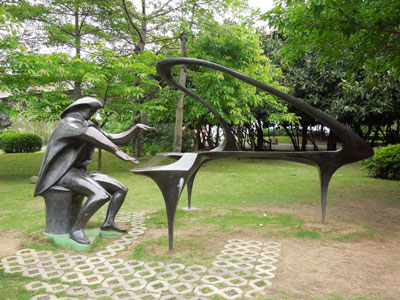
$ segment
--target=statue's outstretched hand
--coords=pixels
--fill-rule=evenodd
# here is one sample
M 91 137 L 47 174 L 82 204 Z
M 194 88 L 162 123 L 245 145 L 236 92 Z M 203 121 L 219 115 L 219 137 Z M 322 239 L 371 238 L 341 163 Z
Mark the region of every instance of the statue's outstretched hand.
M 136 164 L 139 164 L 139 161 L 138 161 L 133 157 L 130 156 L 124 152 L 120 150 L 118 150 L 115 154 L 116 156 L 125 161 L 129 161 Z
M 151 127 L 144 124 L 137 124 L 137 126 L 136 124 L 137 128 L 144 129 L 142 130 L 149 131 L 155 131 L 156 129 L 155 127 Z

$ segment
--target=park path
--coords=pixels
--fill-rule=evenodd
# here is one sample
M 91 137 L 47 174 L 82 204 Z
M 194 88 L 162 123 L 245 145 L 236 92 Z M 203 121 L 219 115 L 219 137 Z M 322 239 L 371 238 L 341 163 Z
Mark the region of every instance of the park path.
M 0 264 L 0 268 L 4 269 L 5 273 L 19 273 L 24 277 L 32 278 L 31 282 L 24 287 L 33 294 L 30 300 L 52 300 L 105 299 L 119 300 L 126 299 L 160 299 L 164 300 L 181 299 L 208 299 L 215 296 L 219 296 L 228 299 L 250 299 L 265 294 L 271 285 L 280 251 L 280 243 L 237 239 L 228 240 L 224 247 L 212 263 L 211 267 L 196 265 L 187 266 L 177 263 L 165 264 L 161 262 L 146 262 L 135 260 L 126 260 L 116 257 L 117 253 L 135 244 L 146 231 L 145 220 L 145 214 L 140 212 L 120 212 L 117 222 L 130 223 L 129 232 L 107 246 L 106 249 L 93 254 L 75 254 L 27 249 L 17 251 L 15 255 L 3 258 Z

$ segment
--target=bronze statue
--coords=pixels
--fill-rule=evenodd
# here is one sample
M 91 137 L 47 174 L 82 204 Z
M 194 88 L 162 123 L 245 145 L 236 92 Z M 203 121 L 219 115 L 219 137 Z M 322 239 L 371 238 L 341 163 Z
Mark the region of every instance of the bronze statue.
M 218 64 L 200 59 L 183 57 L 179 58 L 170 58 L 162 60 L 157 63 L 157 71 L 161 78 L 173 86 L 184 92 L 206 107 L 220 122 L 224 132 L 224 140 L 222 144 L 210 151 L 191 153 L 161 153 L 154 159 L 155 165 L 150 160 L 146 165 L 131 170 L 136 174 L 147 176 L 156 182 L 162 193 L 166 205 L 169 239 L 169 250 L 173 250 L 173 230 L 175 214 L 178 202 L 185 185 L 187 185 L 189 208 L 190 206 L 193 183 L 197 173 L 201 166 L 208 161 L 223 158 L 247 158 L 287 160 L 317 166 L 320 175 L 322 223 L 325 223 L 328 186 L 332 176 L 337 169 L 344 165 L 370 157 L 374 153 L 372 147 L 359 136 L 330 116 L 295 97 L 254 79 Z M 335 132 L 344 144 L 341 149 L 336 151 L 240 151 L 238 147 L 230 126 L 222 117 L 213 106 L 174 79 L 172 75 L 172 67 L 182 65 L 210 68 L 230 75 L 271 94 L 292 105 L 301 111 L 314 118 Z M 159 161 L 164 158 L 171 158 L 176 161 L 168 165 L 158 165 Z
M 42 195 L 46 202 L 46 233 L 69 233 L 70 238 L 81 244 L 89 244 L 90 242 L 84 232 L 84 227 L 95 212 L 99 210 L 106 202 L 110 201 L 105 219 L 100 230 L 111 230 L 121 232 L 127 231 L 120 228 L 113 222 L 123 202 L 128 190 L 124 185 L 115 179 L 98 172 L 92 172 L 88 173 L 86 167 L 91 161 L 96 147 L 109 151 L 124 161 L 128 161 L 138 164 L 137 160 L 123 152 L 117 145 L 126 145 L 138 129 L 149 130 L 155 130 L 154 128 L 141 124 L 137 124 L 125 132 L 118 134 L 110 134 L 103 131 L 96 125 L 90 123 L 89 119 L 103 106 L 99 100 L 89 97 L 85 97 L 74 102 L 62 112 L 61 119 L 49 140 L 39 173 L 34 196 Z M 87 196 L 87 201 L 82 205 L 83 196 Z

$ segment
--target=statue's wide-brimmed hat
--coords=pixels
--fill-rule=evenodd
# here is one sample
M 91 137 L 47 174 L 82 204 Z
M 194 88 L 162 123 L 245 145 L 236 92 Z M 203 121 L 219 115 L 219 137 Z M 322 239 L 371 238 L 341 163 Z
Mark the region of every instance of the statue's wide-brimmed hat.
M 62 119 L 65 115 L 67 113 L 72 109 L 80 105 L 88 105 L 94 108 L 99 109 L 103 107 L 103 103 L 99 100 L 91 97 L 86 97 L 79 99 L 74 102 L 67 107 L 61 115 L 61 117 Z

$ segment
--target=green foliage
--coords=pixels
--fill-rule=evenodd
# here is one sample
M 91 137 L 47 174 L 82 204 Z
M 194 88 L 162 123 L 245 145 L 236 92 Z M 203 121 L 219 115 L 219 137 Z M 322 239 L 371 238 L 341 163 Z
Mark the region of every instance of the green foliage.
M 89 44 L 98 41 L 99 37 L 104 37 L 105 33 L 99 28 L 97 3 L 101 1 L 89 1 L 75 0 L 71 1 L 51 0 L 44 0 L 39 2 L 33 1 L 21 0 L 4 6 L 14 18 L 26 25 L 23 33 L 18 38 L 35 50 L 39 49 L 44 45 L 65 50 L 66 48 L 70 50 L 75 50 L 75 55 L 79 56 L 82 47 Z
M 305 52 L 302 57 L 294 59 L 290 64 L 285 60 L 284 49 L 288 46 L 288 42 L 280 39 L 277 33 L 270 35 L 261 35 L 262 46 L 266 54 L 274 63 L 282 66 L 283 78 L 283 85 L 290 87 L 290 93 L 306 102 L 336 118 L 341 122 L 347 125 L 359 135 L 372 143 L 380 139 L 386 144 L 400 142 L 400 136 L 396 125 L 400 111 L 400 101 L 398 96 L 400 92 L 400 80 L 390 72 L 375 72 L 371 69 L 363 69 L 352 75 L 346 73 L 344 63 L 339 63 L 334 67 L 329 64 L 321 64 L 321 51 Z M 296 109 L 290 108 L 290 110 L 300 117 L 301 128 L 312 126 L 317 124 L 315 120 Z
M 16 153 L 31 152 L 35 152 L 40 151 L 43 144 L 42 139 L 37 134 L 27 133 L 7 132 L 0 135 L 0 149 L 7 153 Z
M 20 52 L 22 47 L 15 36 L 18 30 L 18 25 L 14 21 L 11 16 L 4 8 L 5 7 L 0 6 L 0 92 L 9 91 L 9 89 L 5 82 L 3 82 L 2 77 L 8 73 L 7 71 L 8 57 L 13 53 Z M 8 113 L 10 110 L 10 106 L 5 104 L 0 100 L 0 112 L 3 111 Z
M 356 0 L 315 0 L 305 1 L 277 0 L 273 9 L 265 14 L 264 18 L 283 35 L 287 42 L 285 49 L 286 58 L 291 60 L 301 57 L 308 52 L 320 51 L 323 58 L 322 62 L 328 61 L 335 64 L 345 59 L 348 70 L 357 70 L 365 66 L 379 72 L 386 71 L 392 71 L 399 75 L 400 55 L 400 33 L 398 29 L 400 22 L 398 17 L 400 9 L 400 2 L 396 0 L 376 0 L 372 1 Z
M 271 64 L 269 59 L 263 56 L 258 35 L 243 25 L 222 25 L 209 32 L 203 32 L 191 47 L 192 55 L 207 60 L 220 64 L 278 88 L 286 90 L 284 87 L 280 86 L 276 79 L 280 77 L 280 69 Z M 248 122 L 253 108 L 267 106 L 275 118 L 280 114 L 281 118 L 288 117 L 286 113 L 286 107 L 279 102 L 272 96 L 266 93 L 257 91 L 255 87 L 222 73 L 204 68 L 200 68 L 197 72 L 190 72 L 188 76 L 198 95 L 211 104 L 229 123 L 237 125 Z M 193 103 L 190 110 L 186 115 L 193 125 L 200 119 L 206 119 L 211 123 L 216 121 L 201 104 Z
M 0 7 L 0 54 L 2 54 L 1 58 L 3 58 L 4 53 L 8 50 L 14 50 L 20 47 L 18 40 L 15 35 L 18 31 L 18 25 L 14 21 L 9 13 L 5 9 L 4 7 Z
M 7 67 L 6 74 L 0 74 L 0 81 L 7 85 L 13 96 L 9 98 L 14 102 L 14 114 L 17 115 L 21 114 L 32 119 L 47 121 L 56 121 L 63 110 L 70 102 L 69 98 L 66 93 L 69 88 L 69 81 L 73 80 L 86 71 L 87 67 L 78 59 L 74 59 L 65 54 L 42 55 L 30 53 L 16 53 L 9 56 Z M 8 76 L 10 72 L 14 76 Z
M 400 142 L 400 137 L 399 126 L 395 123 L 399 124 L 400 106 L 400 100 L 399 96 L 400 90 L 400 79 L 390 72 L 385 72 L 377 73 L 366 69 L 358 72 L 358 76 L 351 78 L 347 78 L 343 76 L 340 83 L 340 87 L 342 91 L 340 99 L 333 102 L 332 109 L 334 115 L 341 121 L 347 124 L 357 132 L 361 136 L 372 141 L 379 140 L 386 144 L 394 144 Z
M 20 117 L 12 119 L 12 124 L 7 131 L 8 132 L 12 130 L 20 132 L 29 132 L 38 135 L 42 138 L 44 146 L 46 145 L 57 123 L 58 122 L 47 122 L 31 120 L 29 117 L 20 116 Z
M 163 124 L 153 125 L 158 129 L 155 131 L 150 131 L 145 134 L 145 140 L 144 147 L 145 153 L 149 152 L 152 156 L 159 152 L 165 152 L 172 151 L 172 148 L 174 136 L 174 124 L 170 123 L 168 124 Z M 192 150 L 193 139 L 193 135 L 190 130 L 184 130 L 182 136 L 182 152 L 186 152 Z
M 376 148 L 375 153 L 372 157 L 362 161 L 363 169 L 367 171 L 370 176 L 375 177 L 390 179 L 400 180 L 400 144 L 395 145 L 390 145 L 386 147 Z

